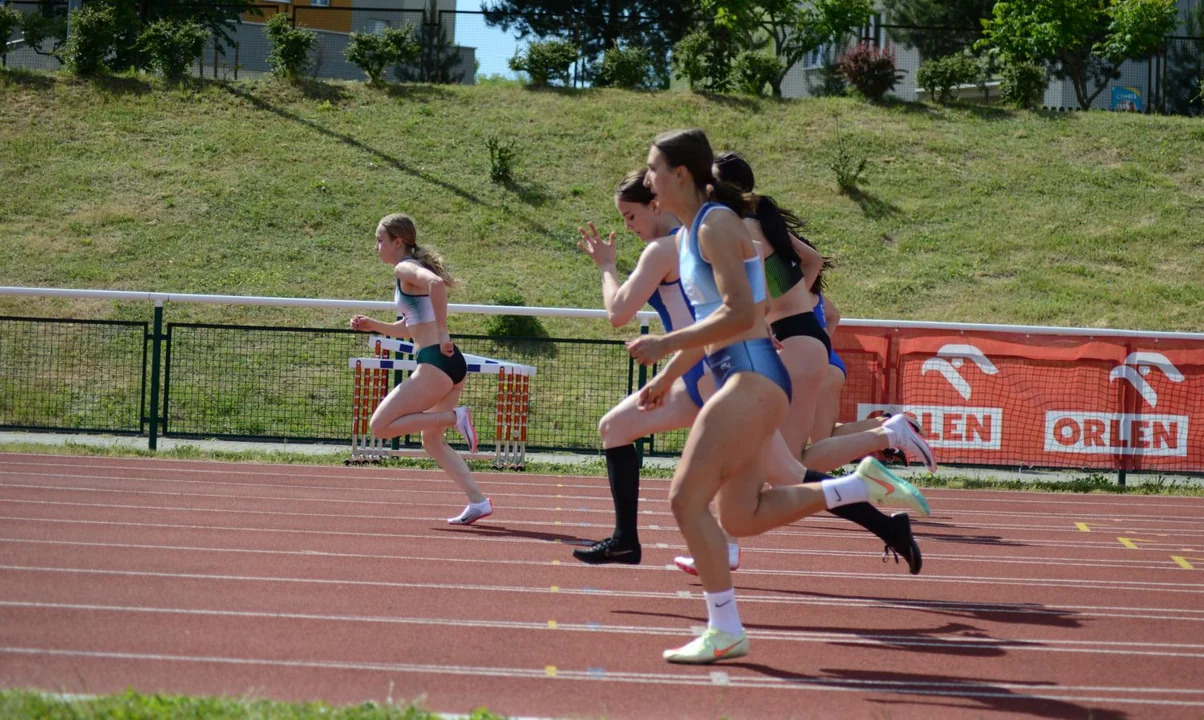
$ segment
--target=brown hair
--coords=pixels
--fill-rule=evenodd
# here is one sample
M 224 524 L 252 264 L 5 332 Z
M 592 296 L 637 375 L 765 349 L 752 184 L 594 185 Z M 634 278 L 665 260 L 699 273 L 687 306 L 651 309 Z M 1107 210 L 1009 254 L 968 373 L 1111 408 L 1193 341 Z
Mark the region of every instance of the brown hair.
M 616 198 L 622 201 L 636 203 L 647 206 L 655 199 L 655 195 L 651 189 L 644 184 L 647 171 L 646 167 L 629 172 L 617 186 L 615 193 Z
M 664 154 L 670 168 L 685 167 L 690 174 L 697 188 L 703 192 L 710 200 L 725 205 L 736 212 L 740 217 L 744 217 L 752 205 L 750 196 L 731 183 L 722 182 L 714 178 L 712 167 L 714 156 L 711 146 L 704 132 L 698 128 L 665 132 L 659 135 L 652 144 Z
M 393 213 L 381 219 L 379 225 L 385 229 L 386 233 L 390 238 L 399 239 L 409 248 L 410 255 L 441 278 L 447 287 L 455 287 L 457 283 L 445 266 L 444 260 L 440 254 L 427 248 L 418 246 L 416 225 L 411 217 L 403 213 Z

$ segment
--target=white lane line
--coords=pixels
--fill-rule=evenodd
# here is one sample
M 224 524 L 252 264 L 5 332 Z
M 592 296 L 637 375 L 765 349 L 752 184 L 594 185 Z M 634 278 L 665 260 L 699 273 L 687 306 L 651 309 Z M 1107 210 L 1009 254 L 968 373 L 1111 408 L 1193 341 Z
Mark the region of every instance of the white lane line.
M 926 634 L 923 630 L 902 630 L 897 634 L 747 629 L 747 635 L 755 639 L 799 642 L 957 649 L 996 649 L 1000 650 L 1132 655 L 1204 659 L 1204 644 L 1078 640 L 1053 640 L 1038 638 L 941 637 Z M 558 622 L 553 630 L 547 622 L 391 616 L 350 615 L 187 608 L 17 601 L 0 600 L 0 607 L 89 612 L 107 612 L 129 614 L 168 615 L 372 624 L 380 624 L 508 630 L 602 633 L 632 635 L 681 636 L 681 627 Z
M 791 690 L 866 691 L 926 696 L 1004 698 L 1016 701 L 1047 700 L 1189 707 L 1204 707 L 1204 699 L 1178 700 L 1149 697 L 1156 694 L 1200 696 L 1204 691 L 1179 689 L 1076 686 L 1050 686 L 1046 684 L 939 681 L 899 681 L 818 677 L 797 677 L 781 678 L 738 674 L 735 666 L 727 666 L 730 676 L 730 687 Z M 556 677 L 549 677 L 545 668 L 518 668 L 348 661 L 311 661 L 213 656 L 198 656 L 155 653 L 131 653 L 24 647 L 0 647 L 0 653 L 25 656 L 87 658 L 132 661 L 198 663 L 234 666 L 429 674 L 558 681 L 595 681 L 661 685 L 714 686 L 709 674 L 632 673 L 610 672 L 601 677 L 586 670 L 557 669 Z M 1113 695 L 1081 695 L 1100 692 Z
M 286 532 L 334 535 L 391 537 L 405 537 L 397 534 L 344 531 L 325 531 L 279 528 L 258 528 L 110 521 L 11 516 L 0 516 L 0 520 L 52 523 L 224 530 L 244 530 L 250 532 Z M 391 521 L 437 522 L 437 518 L 394 515 L 385 516 L 309 513 L 200 508 L 168 508 L 153 506 L 89 503 L 72 503 L 69 505 L 93 508 L 109 507 L 126 509 L 158 510 L 226 514 L 246 514 L 288 517 L 314 517 L 360 519 L 377 519 Z M 1056 548 L 1060 549 L 1075 548 L 1114 550 L 1120 549 L 1115 541 L 1058 541 L 1017 538 L 980 539 L 975 537 L 918 534 L 917 539 L 923 543 L 935 542 L 959 545 L 1007 545 Z M 854 539 L 864 540 L 866 536 L 852 531 L 832 533 L 818 532 L 796 525 L 771 531 L 762 537 L 793 537 L 804 543 L 809 538 Z M 567 529 L 613 528 L 613 523 L 598 523 L 504 518 L 506 524 Z M 1126 555 L 1135 552 L 1157 552 L 1181 550 L 1185 542 L 1144 543 L 1136 550 L 1125 550 Z M 644 526 L 641 530 L 647 532 L 660 530 L 678 536 L 677 528 L 671 527 Z M 60 504 L 47 501 L 13 501 L 0 499 L 0 503 Z M 477 527 L 488 529 L 491 525 L 483 524 Z M 503 518 L 494 518 L 500 523 Z
M 322 550 L 287 550 L 256 548 L 239 548 L 208 546 L 187 546 L 144 543 L 138 544 L 111 542 L 37 539 L 33 538 L 0 537 L 0 543 L 134 549 L 161 551 L 183 551 L 335 557 L 377 559 L 406 559 L 406 556 L 374 553 L 351 553 Z M 1155 566 L 1144 560 L 1118 561 L 1111 563 L 1086 561 L 1076 558 L 1039 558 L 1009 557 L 986 559 L 971 555 L 946 555 L 927 553 L 927 559 L 960 560 L 976 563 L 991 562 L 998 564 L 1046 565 L 1062 563 L 1090 568 L 1113 568 L 1131 570 L 1164 570 L 1182 572 L 1182 568 L 1169 560 Z M 811 556 L 881 558 L 881 553 L 849 550 L 810 551 L 806 550 L 783 550 L 742 547 L 742 553 L 777 554 L 807 557 Z M 743 567 L 741 574 L 796 575 L 796 570 Z M 405 534 L 405 538 L 439 540 L 464 541 L 464 535 L 435 535 Z M 506 541 L 545 545 L 560 544 L 555 541 L 524 538 L 513 538 Z M 439 561 L 460 562 L 504 562 L 457 556 L 452 558 L 438 558 Z M 503 561 L 518 564 L 545 565 L 550 561 L 530 560 Z M 581 563 L 571 563 L 564 566 L 594 572 L 595 568 Z M 661 543 L 663 549 L 686 550 L 686 546 Z M 660 570 L 656 565 L 627 566 L 639 570 Z M 676 565 L 668 564 L 664 568 L 680 572 Z
M 36 566 L 0 565 L 0 570 L 22 573 L 69 574 L 100 576 L 262 583 L 333 585 L 402 589 L 432 589 L 572 595 L 683 600 L 696 600 L 698 595 L 689 591 L 666 592 L 612 589 L 606 590 L 594 587 L 576 588 L 561 586 L 492 586 L 456 583 L 410 582 L 350 579 L 193 573 Z M 831 605 L 904 608 L 930 610 L 977 612 L 1001 612 L 1060 616 L 1077 615 L 1079 610 L 1119 610 L 1128 612 L 1111 616 L 1198 621 L 1204 621 L 1204 610 L 1186 609 L 1155 609 L 1140 607 L 1101 608 L 1086 606 L 1060 606 L 1053 608 L 1000 604 L 878 599 L 870 600 L 842 597 L 824 601 L 797 595 L 781 595 L 772 590 L 753 591 L 746 588 L 741 590 L 741 603 L 763 603 L 793 605 Z M 1138 613 L 1169 613 L 1173 615 L 1143 615 Z M 1098 612 L 1089 612 L 1096 616 L 1105 616 Z

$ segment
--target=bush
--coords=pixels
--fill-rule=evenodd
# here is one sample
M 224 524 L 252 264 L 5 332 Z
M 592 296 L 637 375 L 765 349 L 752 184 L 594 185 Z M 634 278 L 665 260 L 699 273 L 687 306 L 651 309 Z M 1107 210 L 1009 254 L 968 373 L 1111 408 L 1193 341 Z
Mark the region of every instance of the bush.
M 185 76 L 193 63 L 202 55 L 209 32 L 198 23 L 160 20 L 147 27 L 138 38 L 138 46 L 146 55 L 150 66 L 158 71 L 171 81 L 179 81 Z
M 488 315 L 485 321 L 486 334 L 492 337 L 538 337 L 547 338 L 548 334 L 538 317 L 530 316 L 504 315 Z M 504 286 L 495 292 L 492 302 L 494 305 L 509 306 L 526 306 L 525 300 L 515 287 L 509 286 Z
M 862 43 L 846 52 L 837 60 L 838 68 L 845 79 L 864 97 L 872 101 L 878 101 L 902 79 L 903 72 L 897 70 L 894 50 L 883 50 L 866 43 Z
M 731 79 L 730 64 L 726 60 L 724 46 L 706 32 L 696 31 L 686 36 L 674 46 L 671 61 L 673 73 L 678 77 L 686 80 L 691 90 L 697 92 L 723 92 L 730 88 Z
M 0 5 L 0 60 L 6 64 L 7 58 L 7 40 L 21 24 L 22 16 L 20 12 L 8 5 Z
M 491 165 L 490 178 L 493 183 L 503 185 L 513 183 L 513 160 L 515 153 L 513 148 L 496 137 L 491 135 L 487 138 L 486 143 L 489 152 Z
M 1005 101 L 1018 107 L 1029 108 L 1036 106 L 1043 98 L 1048 83 L 1045 68 L 1040 65 L 1027 61 L 1008 60 L 1003 63 L 1000 73 L 1001 81 L 1001 91 Z
M 835 173 L 838 187 L 842 193 L 851 195 L 857 191 L 861 176 L 865 170 L 868 163 L 867 157 L 858 149 L 852 146 L 844 134 L 839 134 L 836 151 L 833 161 L 829 164 L 829 168 Z
M 380 85 L 385 69 L 390 66 L 412 63 L 418 59 L 419 48 L 411 25 L 407 24 L 400 28 L 388 28 L 379 34 L 351 33 L 349 43 L 345 53 L 346 59 L 363 70 L 373 85 Z
M 736 89 L 745 94 L 757 96 L 763 94 L 767 85 L 772 87 L 781 75 L 785 68 L 783 63 L 778 57 L 761 52 L 746 50 L 736 57 L 731 70 Z
M 270 46 L 267 61 L 273 72 L 293 82 L 311 66 L 310 53 L 316 42 L 316 33 L 306 29 L 293 27 L 288 13 L 277 13 L 266 23 L 265 30 Z
M 965 54 L 956 54 L 922 63 L 916 75 L 917 84 L 926 91 L 931 99 L 941 104 L 949 102 L 953 97 L 952 91 L 959 86 L 974 83 L 979 77 L 979 63 L 972 57 Z
M 617 45 L 605 51 L 601 67 L 597 79 L 597 85 L 633 89 L 645 88 L 648 86 L 652 59 L 649 51 L 642 47 L 619 48 Z
M 564 85 L 569 85 L 569 69 L 578 58 L 578 49 L 574 43 L 562 40 L 551 40 L 547 41 L 534 41 L 529 44 L 525 54 L 516 56 L 509 61 L 509 65 L 512 70 L 524 72 L 529 76 L 531 87 L 547 87 L 550 80 L 558 80 Z
M 64 56 L 64 63 L 70 71 L 77 75 L 92 75 L 107 69 L 105 62 L 114 49 L 117 30 L 114 8 L 100 3 L 94 3 L 82 7 L 72 13 L 69 20 L 70 31 Z
M 1200 104 L 1204 105 L 1204 77 L 1202 77 L 1199 82 L 1199 92 L 1195 99 Z

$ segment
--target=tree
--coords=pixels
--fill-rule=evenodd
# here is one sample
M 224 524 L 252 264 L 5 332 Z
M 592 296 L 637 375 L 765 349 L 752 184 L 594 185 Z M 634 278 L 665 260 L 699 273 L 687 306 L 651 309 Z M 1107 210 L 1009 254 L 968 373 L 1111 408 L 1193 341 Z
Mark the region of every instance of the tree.
M 746 49 L 758 49 L 764 38 L 772 43 L 773 50 L 784 68 L 770 84 L 775 97 L 781 97 L 781 84 L 790 68 L 802 61 L 806 55 L 826 44 L 832 43 L 867 23 L 873 12 L 872 0 L 813 0 L 805 4 L 795 0 L 701 0 L 703 10 L 714 18 L 715 24 L 732 32 Z
M 571 40 L 579 47 L 584 64 L 584 77 L 591 80 L 599 70 L 605 51 L 615 45 L 646 48 L 650 52 L 653 71 L 659 86 L 667 88 L 670 76 L 669 54 L 674 45 L 692 30 L 698 13 L 695 0 L 493 0 L 482 5 L 487 23 L 507 31 L 514 30 L 519 38 L 557 38 Z
M 918 49 L 922 57 L 927 60 L 953 55 L 971 46 L 982 33 L 982 21 L 991 16 L 995 0 L 881 0 L 888 22 L 895 25 L 910 26 L 906 28 L 890 28 L 890 35 L 905 47 Z M 923 28 L 947 28 L 947 30 L 936 30 Z
M 1109 80 L 1119 78 L 1119 67 L 1125 60 L 1143 57 L 1160 45 L 1176 25 L 1175 0 L 1011 0 L 995 4 L 992 18 L 984 21 L 985 36 L 976 46 L 993 45 L 1006 57 L 1051 64 L 1054 77 L 1071 80 L 1080 109 L 1086 110 L 1106 87 Z
M 1204 113 L 1197 91 L 1204 90 L 1200 83 L 1204 83 L 1204 40 L 1177 40 L 1169 43 L 1167 58 L 1167 72 L 1164 87 L 1166 111 L 1177 114 L 1199 115 Z M 1190 37 L 1204 37 L 1204 1 L 1185 11 L 1183 35 Z
M 448 84 L 462 83 L 464 73 L 463 69 L 457 70 L 461 63 L 460 49 L 449 40 L 438 11 L 437 0 L 430 0 L 417 36 L 418 53 L 413 58 L 397 65 L 394 72 L 398 80 L 405 82 L 422 82 Z

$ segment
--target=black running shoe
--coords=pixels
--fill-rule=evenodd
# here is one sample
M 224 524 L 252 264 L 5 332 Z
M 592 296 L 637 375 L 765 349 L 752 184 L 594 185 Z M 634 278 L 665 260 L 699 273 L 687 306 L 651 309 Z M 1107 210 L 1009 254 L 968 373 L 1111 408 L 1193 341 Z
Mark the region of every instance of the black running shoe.
M 922 554 L 913 534 L 908 513 L 901 512 L 890 515 L 890 522 L 895 528 L 895 542 L 886 545 L 884 549 L 883 562 L 887 561 L 890 554 L 894 554 L 896 563 L 898 563 L 900 555 L 907 562 L 910 573 L 914 575 L 921 573 L 922 563 Z
M 642 555 L 641 546 L 637 544 L 627 544 L 612 537 L 608 537 L 586 549 L 578 549 L 573 551 L 573 556 L 584 563 L 591 564 L 603 564 L 616 563 L 636 565 L 640 564 Z

